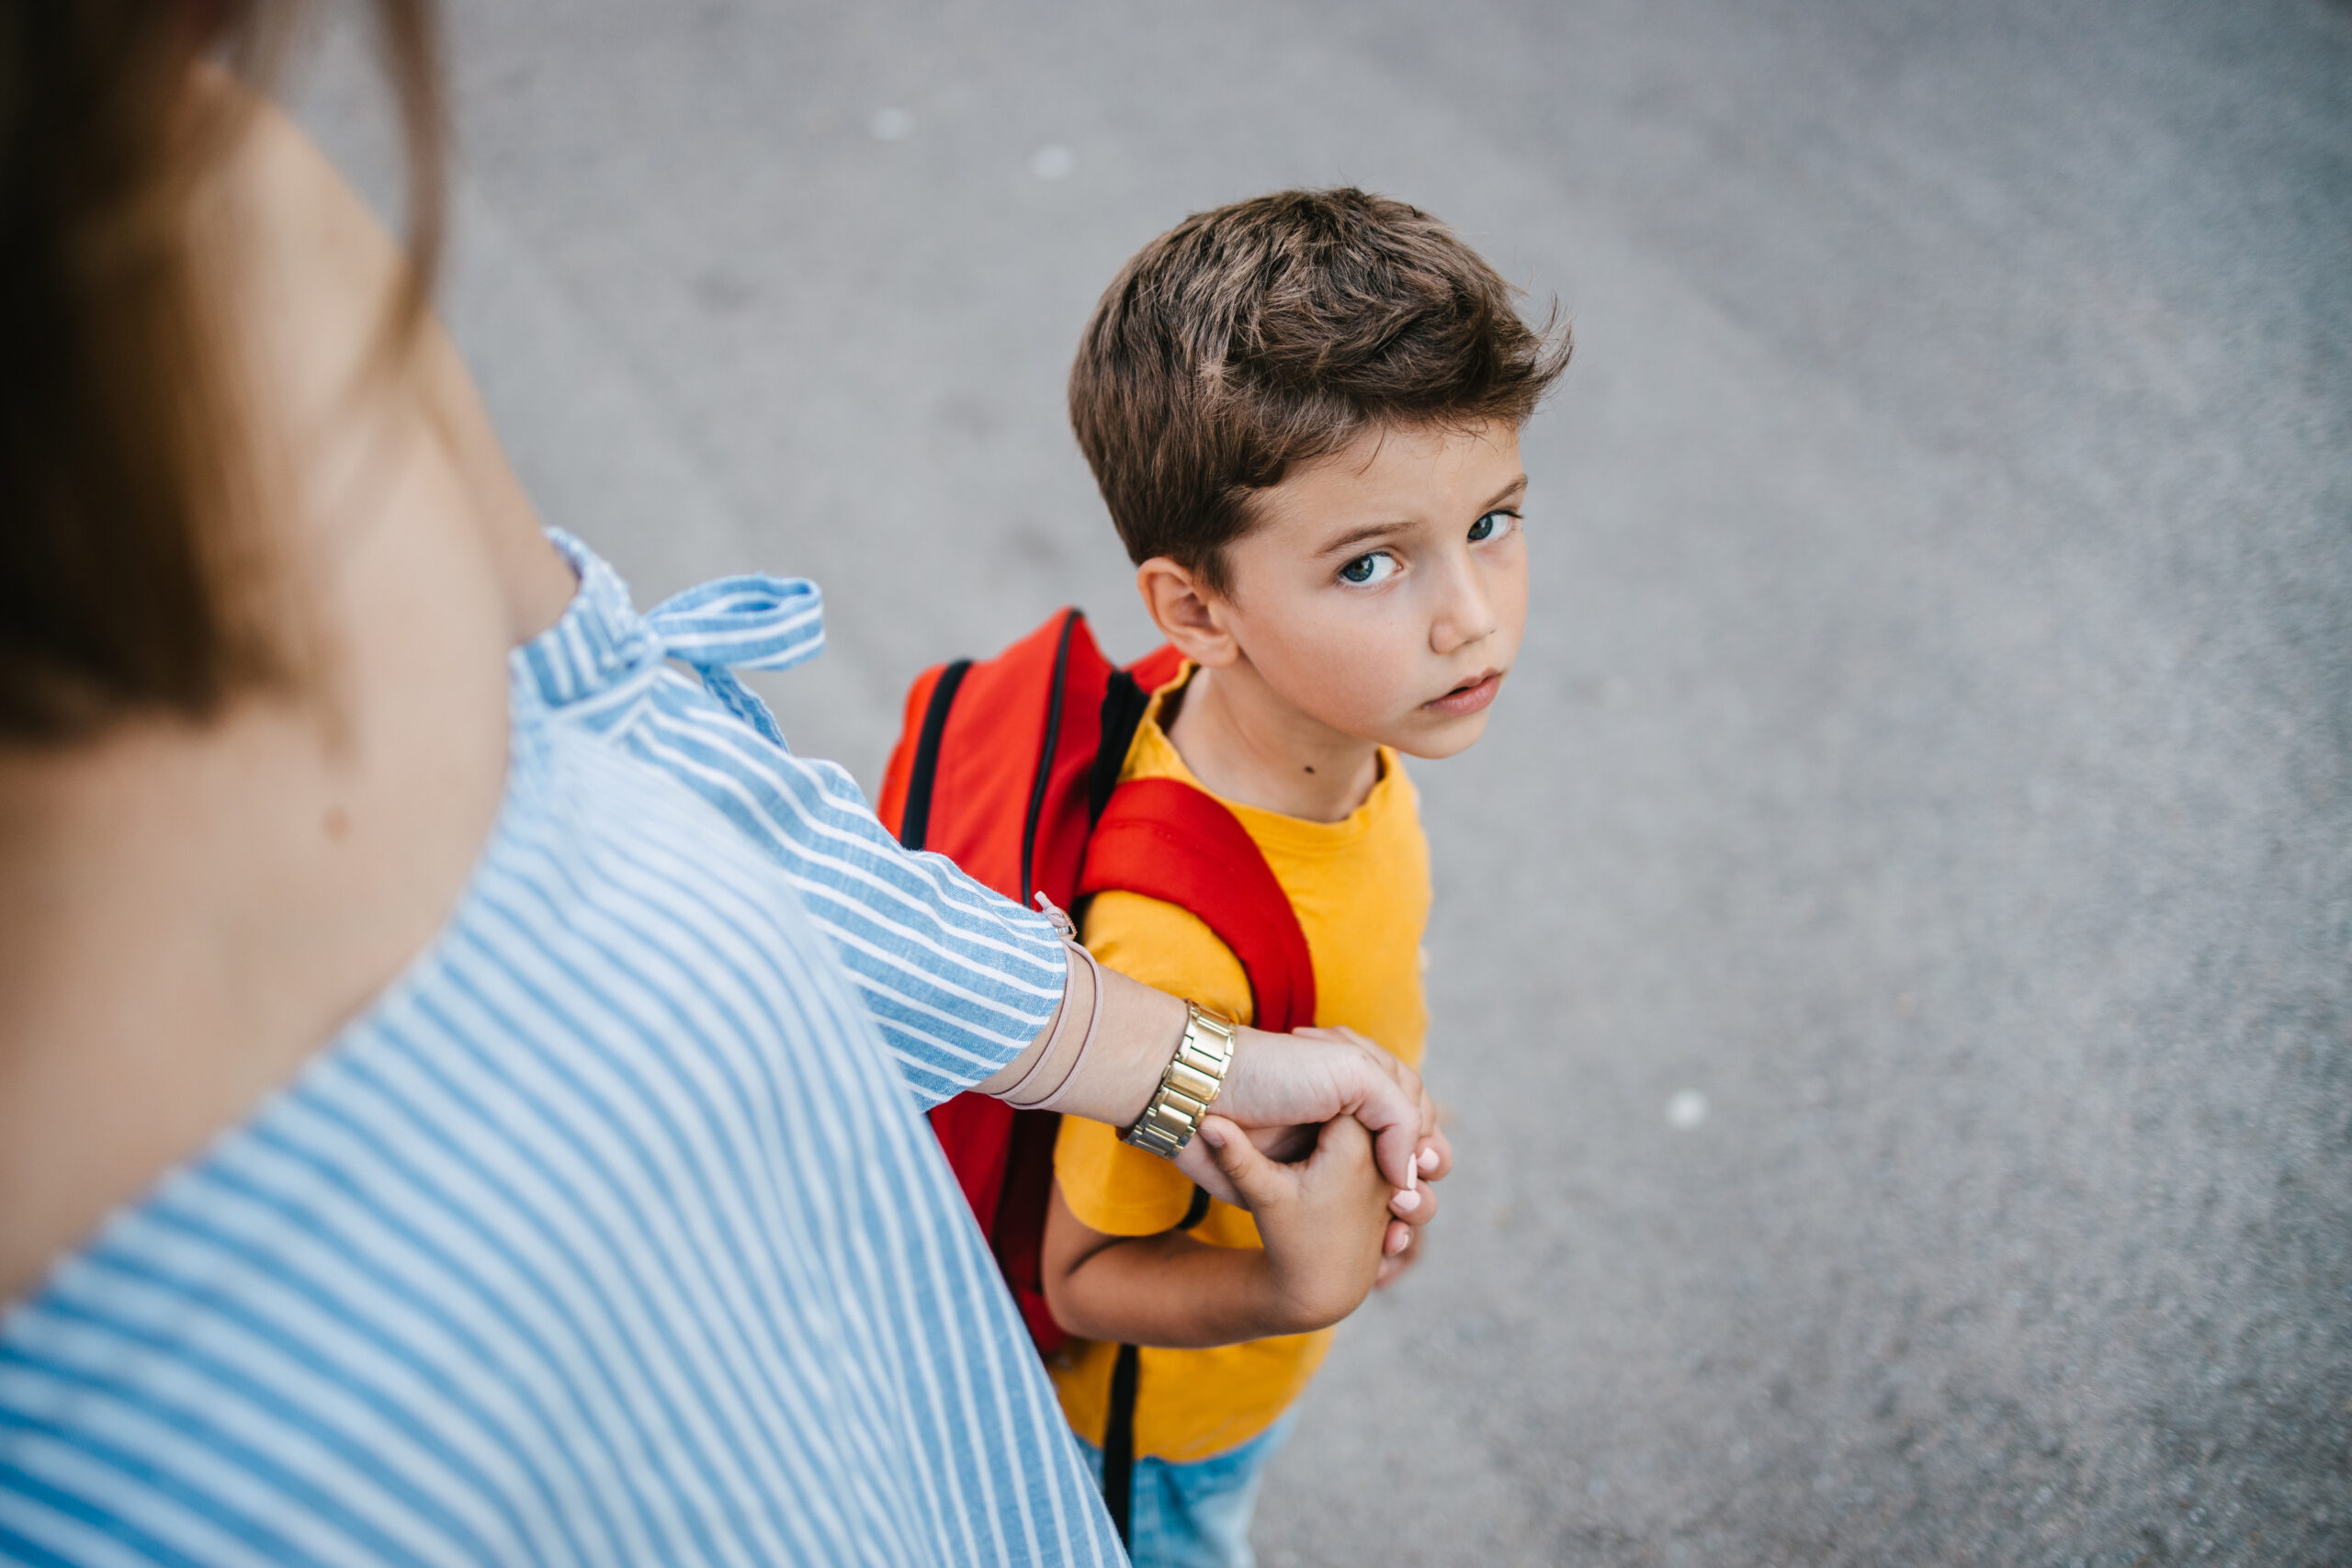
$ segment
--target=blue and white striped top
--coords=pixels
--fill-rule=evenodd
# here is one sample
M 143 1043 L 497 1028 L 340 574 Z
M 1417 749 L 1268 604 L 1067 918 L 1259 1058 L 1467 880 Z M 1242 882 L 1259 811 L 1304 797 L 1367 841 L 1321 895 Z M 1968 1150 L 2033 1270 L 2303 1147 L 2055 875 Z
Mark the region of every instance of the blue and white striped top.
M 734 677 L 734 669 L 784 670 L 814 657 L 823 647 L 820 593 L 808 581 L 751 575 L 724 579 L 684 592 L 641 616 L 614 570 L 569 534 L 548 531 L 581 577 L 581 587 L 560 622 L 518 653 L 545 702 L 686 784 L 718 808 L 786 871 L 818 926 L 832 938 L 912 1086 L 933 1103 L 981 1081 L 1017 1056 L 1052 1018 L 1067 979 L 1064 950 L 1046 919 L 973 882 L 943 855 L 907 853 L 877 820 L 854 781 L 836 763 L 791 757 L 768 709 Z M 702 681 L 687 680 L 678 663 L 695 668 Z
M 934 863 L 895 853 L 837 772 L 791 760 L 727 712 L 729 680 L 702 694 L 660 668 L 693 634 L 694 602 L 640 621 L 593 566 L 560 658 L 545 642 L 515 659 L 512 759 L 502 817 L 449 926 L 374 1006 L 251 1116 L 122 1212 L 0 1321 L 0 1560 L 35 1563 L 387 1564 L 1117 1562 L 1120 1551 L 1032 1348 L 923 1121 L 922 1102 L 983 1077 L 1012 1055 L 1051 962 L 1025 916 Z M 741 582 L 700 600 L 707 634 L 783 625 L 792 595 L 750 608 Z M 661 651 L 616 657 L 640 632 Z

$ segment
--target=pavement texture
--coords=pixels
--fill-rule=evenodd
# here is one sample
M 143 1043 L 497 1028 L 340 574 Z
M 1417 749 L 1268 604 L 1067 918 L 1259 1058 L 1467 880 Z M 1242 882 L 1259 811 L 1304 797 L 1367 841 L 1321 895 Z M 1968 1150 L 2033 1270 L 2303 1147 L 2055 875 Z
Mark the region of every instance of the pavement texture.
M 1086 604 L 1114 653 L 1148 646 L 1126 568 L 1062 415 L 1063 375 L 1091 302 L 1136 246 L 1196 208 L 1290 184 L 1362 183 L 1440 213 L 1577 330 L 1577 362 L 1527 435 L 1536 604 L 1526 653 L 1478 750 L 1419 770 L 1438 868 L 1430 1072 L 1462 1155 L 1426 1264 L 1351 1322 L 1268 1485 L 1256 1538 L 1266 1563 L 2322 1563 L 2352 1562 L 2352 31 L 2343 3 L 1919 0 L 1381 0 L 1093 6 L 468 0 L 454 12 L 461 182 L 446 308 L 541 508 L 619 561 L 643 600 L 729 569 L 803 571 L 829 590 L 828 658 L 765 685 L 797 743 L 874 780 L 919 667 L 997 648 L 1065 602 Z M 360 47 L 331 28 L 291 90 L 346 167 L 385 191 L 383 113 Z

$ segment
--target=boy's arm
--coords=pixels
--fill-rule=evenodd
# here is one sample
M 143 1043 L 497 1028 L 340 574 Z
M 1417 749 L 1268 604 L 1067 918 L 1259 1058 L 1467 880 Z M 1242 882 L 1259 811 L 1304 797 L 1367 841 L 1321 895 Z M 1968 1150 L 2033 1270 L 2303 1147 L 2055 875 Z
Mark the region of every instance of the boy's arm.
M 1296 1166 L 1272 1162 L 1227 1121 L 1210 1116 L 1198 1133 L 1222 1170 L 1249 1201 L 1264 1249 L 1214 1247 L 1175 1231 L 1149 1236 L 1118 1236 L 1094 1230 L 1079 1220 L 1055 1188 L 1041 1251 L 1045 1292 L 1057 1322 L 1076 1337 L 1165 1348 L 1204 1348 L 1325 1328 L 1349 1314 L 1369 1292 L 1381 1265 L 1391 1190 L 1374 1164 L 1370 1137 L 1352 1119 L 1339 1118 L 1322 1127 L 1314 1154 Z

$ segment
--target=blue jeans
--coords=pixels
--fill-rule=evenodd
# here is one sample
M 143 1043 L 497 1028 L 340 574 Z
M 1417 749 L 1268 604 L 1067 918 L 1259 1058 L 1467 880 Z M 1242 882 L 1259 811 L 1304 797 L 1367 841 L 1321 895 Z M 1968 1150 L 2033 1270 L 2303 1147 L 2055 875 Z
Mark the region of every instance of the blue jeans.
M 1134 1461 L 1130 1552 L 1135 1568 L 1253 1568 L 1256 1560 L 1248 1537 L 1264 1466 L 1287 1438 L 1297 1419 L 1294 1409 L 1257 1437 L 1233 1450 L 1194 1462 L 1176 1462 L 1143 1456 Z M 1099 1484 L 1102 1467 L 1102 1452 L 1081 1439 L 1080 1445 Z

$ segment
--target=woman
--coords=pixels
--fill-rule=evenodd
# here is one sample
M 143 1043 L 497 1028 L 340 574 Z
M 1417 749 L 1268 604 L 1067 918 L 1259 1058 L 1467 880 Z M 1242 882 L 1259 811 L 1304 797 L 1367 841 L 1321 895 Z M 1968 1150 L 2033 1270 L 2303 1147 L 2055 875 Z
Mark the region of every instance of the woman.
M 428 8 L 379 6 L 403 90 L 422 221 L 411 269 L 301 136 L 202 59 L 218 46 L 255 60 L 285 19 L 235 5 L 18 1 L 0 12 L 0 431 L 8 493 L 0 523 L 0 1558 L 35 1562 L 1089 1562 L 1118 1555 L 1022 1329 L 917 1111 L 965 1087 L 1124 1122 L 1151 1100 L 1185 1020 L 1184 1004 L 1073 964 L 1045 926 L 931 860 L 899 855 L 833 776 L 767 745 L 713 652 L 707 699 L 661 676 L 696 629 L 636 617 L 585 557 L 586 591 L 538 534 L 448 346 L 425 313 L 436 188 Z M 1313 1160 L 1278 1168 L 1209 1118 L 1186 1168 L 1255 1201 L 1374 1204 L 1411 1178 L 1428 1118 L 1418 1083 L 1347 1042 L 1245 1035 L 1216 1106 L 1243 1125 L 1329 1122 Z

